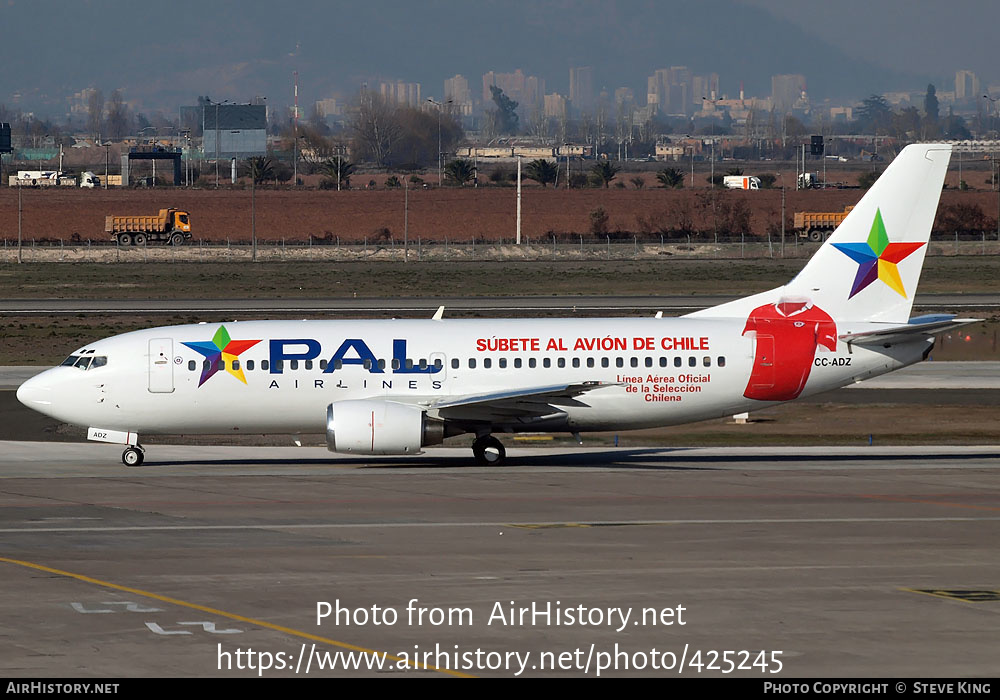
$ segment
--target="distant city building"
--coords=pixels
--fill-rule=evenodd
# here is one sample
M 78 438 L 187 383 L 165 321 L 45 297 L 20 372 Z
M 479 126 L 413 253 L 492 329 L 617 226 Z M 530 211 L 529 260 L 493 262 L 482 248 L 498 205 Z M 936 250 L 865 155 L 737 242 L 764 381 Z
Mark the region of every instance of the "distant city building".
M 544 79 L 534 76 L 525 75 L 520 68 L 513 73 L 499 73 L 491 71 L 483 75 L 483 102 L 490 105 L 493 99 L 490 87 L 495 86 L 501 89 L 507 97 L 518 102 L 520 108 L 528 109 L 544 104 L 545 83 Z
M 589 67 L 571 67 L 569 77 L 569 100 L 576 111 L 593 111 L 595 104 L 595 93 L 593 85 L 593 69 Z
M 379 93 L 387 102 L 414 107 L 419 107 L 421 104 L 421 87 L 420 83 L 409 83 L 402 81 L 394 82 L 380 82 L 379 87 Z
M 444 81 L 444 101 L 452 100 L 455 110 L 464 115 L 471 115 L 473 110 L 473 102 L 471 90 L 470 90 L 468 81 L 463 75 L 455 75 L 454 77 Z
M 331 97 L 326 99 L 320 100 L 315 103 L 315 111 L 323 120 L 328 121 L 333 117 L 340 116 L 343 112 L 343 107 L 336 99 Z
M 625 105 L 634 104 L 635 101 L 634 90 L 628 87 L 618 87 L 614 93 L 614 100 L 616 105 Z
M 806 90 L 805 76 L 799 74 L 772 75 L 772 101 L 776 110 L 780 112 L 788 112 L 801 99 Z
M 982 94 L 980 87 L 980 81 L 974 72 L 966 70 L 960 70 L 956 72 L 955 85 L 955 100 L 957 101 L 980 98 Z
M 203 150 L 206 158 L 213 159 L 217 153 L 220 158 L 244 158 L 250 156 L 262 156 L 267 154 L 266 144 L 267 108 L 263 105 L 213 105 L 202 106 L 203 142 Z
M 553 93 L 544 96 L 544 117 L 549 118 L 562 119 L 567 116 L 567 99 L 563 96 L 557 93 Z
M 714 100 L 719 98 L 719 77 L 717 73 L 706 75 L 694 75 L 690 69 L 685 66 L 673 66 L 667 69 L 659 69 L 647 78 L 647 90 L 646 105 L 655 105 L 657 110 L 665 114 L 684 115 L 689 116 L 703 109 L 702 99 Z

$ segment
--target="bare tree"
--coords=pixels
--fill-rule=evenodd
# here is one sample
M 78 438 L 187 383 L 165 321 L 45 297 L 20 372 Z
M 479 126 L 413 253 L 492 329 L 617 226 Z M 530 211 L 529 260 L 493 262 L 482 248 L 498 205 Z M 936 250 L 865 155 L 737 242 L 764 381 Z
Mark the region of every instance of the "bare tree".
M 395 144 L 399 139 L 402 131 L 398 118 L 396 106 L 389 103 L 379 95 L 368 92 L 363 94 L 357 109 L 349 122 L 358 147 L 356 150 L 360 157 L 372 159 L 379 167 L 385 167 L 389 161 Z
M 107 128 L 110 136 L 116 140 L 121 140 L 128 131 L 128 123 L 129 119 L 128 108 L 124 101 L 121 91 L 118 88 L 111 93 L 107 107 Z
M 88 105 L 88 130 L 94 138 L 99 138 L 103 122 L 104 100 L 103 92 L 99 89 L 95 89 L 89 94 Z

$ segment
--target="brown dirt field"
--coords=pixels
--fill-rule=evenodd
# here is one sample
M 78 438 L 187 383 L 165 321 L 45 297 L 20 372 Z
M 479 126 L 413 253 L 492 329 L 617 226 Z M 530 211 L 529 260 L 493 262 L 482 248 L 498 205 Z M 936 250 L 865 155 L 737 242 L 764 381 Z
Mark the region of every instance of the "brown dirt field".
M 178 188 L 89 190 L 67 189 L 27 189 L 22 192 L 24 240 L 71 240 L 75 233 L 83 240 L 105 240 L 104 217 L 110 214 L 151 214 L 163 207 L 176 207 L 190 211 L 196 239 L 244 241 L 250 238 L 250 191 L 246 189 L 188 189 Z M 553 234 L 590 235 L 590 212 L 601 206 L 608 212 L 611 231 L 643 234 L 637 216 L 668 224 L 688 210 L 694 227 L 713 237 L 713 220 L 708 188 L 665 190 L 657 188 L 556 190 L 528 185 L 522 195 L 523 235 L 535 241 Z M 381 229 L 388 229 L 397 241 L 404 236 L 404 191 L 383 189 L 350 191 L 263 189 L 256 192 L 256 231 L 260 241 L 305 241 L 311 236 L 351 242 L 372 241 Z M 409 235 L 412 240 L 480 240 L 493 242 L 514 237 L 516 197 L 514 187 L 416 189 L 409 192 Z M 759 237 L 779 228 L 781 190 L 750 192 L 719 190 L 716 204 L 721 207 L 741 201 L 750 206 L 752 232 Z M 792 212 L 800 210 L 838 211 L 862 197 L 862 189 L 787 192 L 786 209 L 790 231 Z M 0 239 L 16 240 L 18 208 L 16 190 L 0 186 Z M 997 194 L 989 191 L 944 191 L 941 204 L 977 204 L 988 217 L 996 214 Z

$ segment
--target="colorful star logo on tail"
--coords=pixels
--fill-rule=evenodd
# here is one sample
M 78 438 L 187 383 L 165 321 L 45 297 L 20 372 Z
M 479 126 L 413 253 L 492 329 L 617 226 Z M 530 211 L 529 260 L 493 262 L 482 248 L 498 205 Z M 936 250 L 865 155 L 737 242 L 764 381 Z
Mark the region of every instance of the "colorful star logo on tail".
M 833 246 L 858 263 L 859 267 L 849 297 L 850 299 L 878 279 L 879 279 L 906 299 L 906 293 L 898 270 L 897 264 L 924 245 L 924 242 L 914 243 L 890 243 L 882 218 L 880 210 L 877 210 L 869 236 L 866 243 L 834 243 Z
M 205 356 L 207 363 L 202 372 L 198 387 L 202 385 L 222 368 L 223 363 L 227 372 L 246 384 L 246 380 L 242 367 L 234 370 L 233 362 L 240 354 L 257 344 L 261 340 L 232 340 L 225 326 L 221 326 L 211 341 L 203 342 L 184 342 L 183 344 Z

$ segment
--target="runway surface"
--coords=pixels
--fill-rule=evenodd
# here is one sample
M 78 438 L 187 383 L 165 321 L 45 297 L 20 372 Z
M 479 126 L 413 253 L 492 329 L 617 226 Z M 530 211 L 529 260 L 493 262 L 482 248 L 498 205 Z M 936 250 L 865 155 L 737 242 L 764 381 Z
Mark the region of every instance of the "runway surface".
M 490 313 L 559 311 L 568 312 L 586 312 L 605 311 L 619 315 L 626 312 L 663 310 L 677 313 L 688 312 L 724 303 L 740 297 L 732 295 L 692 295 L 655 296 L 578 296 L 432 297 L 290 299 L 195 299 L 185 300 L 163 299 L 141 300 L 119 299 L 86 300 L 82 299 L 26 299 L 0 300 L 0 315 L 103 314 L 153 314 L 233 312 L 245 315 L 276 313 L 320 313 L 379 314 L 433 312 L 440 306 L 463 312 Z M 913 307 L 925 310 L 963 310 L 992 309 L 1000 307 L 1000 294 L 917 294 Z
M 598 663 L 619 663 L 601 675 L 667 674 L 649 667 L 650 659 L 682 665 L 681 675 L 721 675 L 729 660 L 767 663 L 732 674 L 767 679 L 784 676 L 980 676 L 995 675 L 1000 573 L 995 544 L 1000 534 L 1000 450 L 995 447 L 692 449 L 510 449 L 511 467 L 470 468 L 467 450 L 435 449 L 415 458 L 342 458 L 314 448 L 220 448 L 156 446 L 141 469 L 122 468 L 115 445 L 5 442 L 0 444 L 0 600 L 0 672 L 6 676 L 256 675 L 256 671 L 218 670 L 220 652 L 235 665 L 237 650 L 288 654 L 290 668 L 263 675 L 304 674 L 319 676 L 402 674 L 437 675 L 454 667 L 451 654 L 482 653 L 457 659 L 462 674 L 491 676 L 528 675 L 596 675 Z M 401 655 L 436 650 L 449 653 L 428 659 L 437 670 L 318 670 L 321 653 L 365 649 Z M 553 616 L 511 621 L 511 613 L 534 604 L 586 615 L 587 624 L 556 624 Z M 317 603 L 325 601 L 355 613 L 317 624 Z M 389 607 L 397 614 L 394 624 L 374 625 L 374 618 Z

